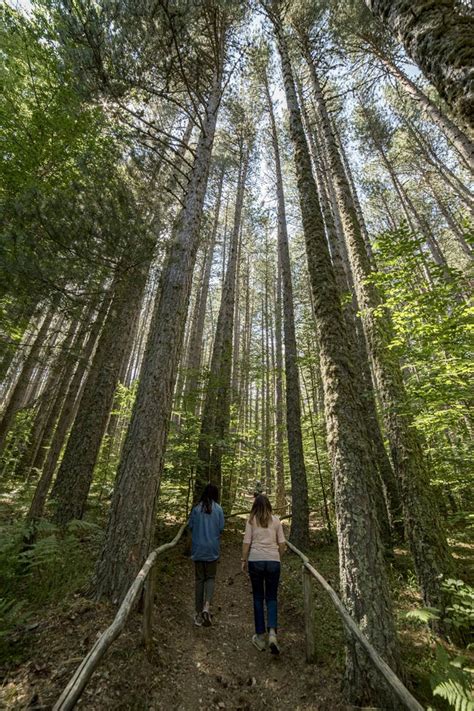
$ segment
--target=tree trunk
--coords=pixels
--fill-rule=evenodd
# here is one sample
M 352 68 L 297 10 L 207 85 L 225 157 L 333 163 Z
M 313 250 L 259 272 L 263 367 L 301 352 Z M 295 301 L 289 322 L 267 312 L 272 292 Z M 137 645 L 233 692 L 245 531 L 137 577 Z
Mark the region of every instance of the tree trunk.
M 267 494 L 266 487 L 267 484 L 266 479 L 266 450 L 265 446 L 266 440 L 266 406 L 267 400 L 265 366 L 265 327 L 264 304 L 264 297 L 262 294 L 260 312 L 261 317 L 260 324 L 260 371 L 261 393 L 261 441 L 260 464 L 260 474 L 259 478 L 262 483 L 263 488 Z
M 467 168 L 472 171 L 474 168 L 474 145 L 467 135 L 457 127 L 451 119 L 439 109 L 437 105 L 409 78 L 401 68 L 397 66 L 393 59 L 380 49 L 373 41 L 362 34 L 362 38 L 369 43 L 371 50 L 374 54 L 393 77 L 398 80 L 401 85 L 406 91 L 420 106 L 424 115 L 430 119 L 442 132 L 458 153 Z
M 398 198 L 417 249 L 422 265 L 422 269 L 420 269 L 420 275 L 429 285 L 433 285 L 433 280 L 428 262 L 420 240 L 417 235 L 417 229 L 414 220 L 414 216 L 410 210 L 405 191 L 398 178 L 389 160 L 384 147 L 380 141 L 376 137 L 374 132 L 372 132 L 372 139 L 375 147 L 389 176 Z M 366 119 L 370 118 L 362 101 L 360 105 Z
M 143 259 L 138 268 L 118 275 L 114 290 L 114 295 L 97 347 L 81 400 L 80 407 L 75 419 L 58 473 L 54 491 L 56 506 L 54 521 L 63 527 L 72 519 L 81 519 L 84 513 L 95 467 L 101 444 L 111 410 L 120 372 L 126 349 L 130 346 L 130 333 L 138 316 L 151 258 L 151 253 L 148 259 Z
M 286 499 L 284 465 L 284 436 L 283 432 L 284 424 L 284 415 L 283 410 L 284 406 L 283 385 L 283 357 L 282 334 L 282 285 L 280 259 L 278 256 L 278 271 L 276 288 L 275 333 L 276 367 L 275 398 L 276 419 L 275 426 L 275 459 L 276 481 L 276 504 L 277 512 L 281 515 L 286 514 Z
M 472 217 L 474 217 L 474 199 L 472 191 L 448 165 L 446 162 L 439 158 L 427 139 L 408 117 L 402 112 L 397 112 L 397 114 L 404 125 L 417 145 L 420 153 L 424 159 L 443 180 L 445 184 L 456 196 L 467 209 Z
M 301 372 L 303 385 L 305 390 L 308 403 L 308 413 L 309 417 L 314 449 L 319 481 L 321 490 L 321 494 L 323 501 L 323 508 L 327 529 L 327 536 L 329 544 L 333 542 L 333 533 L 331 520 L 329 511 L 328 498 L 326 493 L 326 489 L 323 478 L 318 446 L 317 439 L 317 434 L 311 400 L 315 402 L 315 392 L 312 393 L 312 398 L 310 398 L 307 385 L 302 370 Z
M 198 403 L 198 392 L 199 373 L 201 366 L 206 308 L 208 297 L 211 272 L 218 228 L 224 177 L 224 166 L 223 164 L 218 180 L 216 202 L 214 210 L 214 219 L 210 238 L 207 246 L 203 274 L 193 315 L 186 368 L 186 379 L 184 391 L 184 409 L 195 415 Z
M 16 414 L 23 404 L 34 371 L 37 366 L 54 314 L 54 307 L 52 304 L 47 311 L 29 352 L 24 362 L 17 382 L 11 394 L 0 423 L 0 452 L 2 451 L 7 436 Z
M 345 604 L 370 641 L 393 669 L 398 671 L 397 641 L 391 610 L 391 602 L 376 518 L 370 496 L 370 477 L 376 477 L 371 470 L 370 448 L 362 422 L 364 417 L 348 351 L 346 327 L 324 232 L 324 226 L 296 94 L 293 76 L 277 1 L 273 0 L 269 13 L 274 25 L 281 60 L 289 117 L 291 138 L 294 147 L 298 189 L 312 290 L 324 388 L 324 396 L 329 448 L 334 479 L 340 565 L 341 592 Z M 385 696 L 392 702 L 393 695 L 382 687 L 380 679 L 361 650 L 352 644 L 347 649 L 346 679 L 351 700 L 361 704 L 371 699 L 379 702 Z
M 335 185 L 359 306 L 362 313 L 367 343 L 373 363 L 375 376 L 382 405 L 381 409 L 386 431 L 390 444 L 392 459 L 399 484 L 404 512 L 405 527 L 425 603 L 434 607 L 442 606 L 440 579 L 452 569 L 452 562 L 431 489 L 428 472 L 423 457 L 421 444 L 415 430 L 399 362 L 390 344 L 392 339 L 392 329 L 390 315 L 386 308 L 382 317 L 375 312 L 380 311 L 381 303 L 371 279 L 372 270 L 342 165 L 337 145 L 329 121 L 321 89 L 314 66 L 311 62 L 310 70 L 318 105 L 320 119 L 332 172 L 335 178 Z
M 97 596 L 106 596 L 116 601 L 122 599 L 147 556 L 153 541 L 156 501 L 163 465 L 178 363 L 182 344 L 191 288 L 192 277 L 199 241 L 202 210 L 207 183 L 218 109 L 221 95 L 221 80 L 219 71 L 207 108 L 184 201 L 184 206 L 178 218 L 174 235 L 161 276 L 160 295 L 156 301 L 131 420 L 123 446 L 104 544 L 97 570 Z
M 74 420 L 77 409 L 77 403 L 80 402 L 81 385 L 110 304 L 110 295 L 105 295 L 99 312 L 91 328 L 73 376 L 68 388 L 58 419 L 57 426 L 52 439 L 43 469 L 34 494 L 27 516 L 28 521 L 39 520 L 43 515 L 44 507 L 56 466 L 68 432 Z
M 70 351 L 78 326 L 78 322 L 75 318 L 70 324 L 68 332 L 52 367 L 41 399 L 28 444 L 17 466 L 17 473 L 25 477 L 29 476 L 31 468 L 40 469 L 44 461 L 45 452 L 44 447 L 48 446 L 50 437 L 59 413 L 60 404 L 58 405 L 59 398 L 63 397 L 75 363 L 71 360 Z
M 468 258 L 472 259 L 473 253 L 472 249 L 466 240 L 462 229 L 456 221 L 451 212 L 449 206 L 446 202 L 440 195 L 438 189 L 434 186 L 432 181 L 428 175 L 424 172 L 425 183 L 432 194 L 441 213 L 445 219 L 446 223 L 451 231 L 456 242 L 462 251 Z
M 198 446 L 195 487 L 195 497 L 209 481 L 221 488 L 222 482 L 222 458 L 224 442 L 227 436 L 230 420 L 232 353 L 237 260 L 238 254 L 243 203 L 249 156 L 242 143 L 241 148 L 241 159 L 237 189 L 233 229 L 229 246 L 229 253 L 214 341 L 209 378 L 203 410 L 200 437 Z
M 241 335 L 240 306 L 241 292 L 240 288 L 241 276 L 241 271 L 240 267 L 241 263 L 242 243 L 242 226 L 241 224 L 238 248 L 236 272 L 235 289 L 234 321 L 233 340 L 232 371 L 232 397 L 231 395 L 232 404 L 236 405 L 238 410 L 238 406 L 240 399 L 240 369 L 241 347 Z
M 371 446 L 372 468 L 379 473 L 372 483 L 372 495 L 376 505 L 381 538 L 387 552 L 392 550 L 391 523 L 400 533 L 401 517 L 401 503 L 395 476 L 385 449 L 379 423 L 366 343 L 359 316 L 359 309 L 354 292 L 354 286 L 344 239 L 342 213 L 336 227 L 331 211 L 331 202 L 328 195 L 328 190 L 334 195 L 333 208 L 339 211 L 338 202 L 335 194 L 334 175 L 324 150 L 314 146 L 314 165 L 316 182 L 320 192 L 320 199 L 332 260 L 336 282 L 340 293 L 345 295 L 343 310 L 354 371 L 358 389 L 362 394 L 361 404 L 365 411 L 364 421 Z M 309 129 L 309 123 L 305 114 L 303 97 L 300 93 L 302 115 Z M 364 243 L 368 242 L 367 235 L 364 235 Z M 351 199 L 354 194 L 351 187 Z
M 462 16 L 453 0 L 366 0 L 366 4 L 372 12 L 384 25 L 388 26 L 395 36 L 403 45 L 407 53 L 418 66 L 426 77 L 435 87 L 454 113 L 468 126 L 474 129 L 474 96 L 472 90 L 472 68 L 474 64 L 474 20 L 467 10 Z
M 296 547 L 306 548 L 309 543 L 309 512 L 307 482 L 301 426 L 301 397 L 298 366 L 298 358 L 294 315 L 292 279 L 283 184 L 277 131 L 267 79 L 265 75 L 264 82 L 268 108 L 270 115 L 275 166 L 278 214 L 278 246 L 282 280 L 284 349 L 285 355 L 286 405 L 286 419 L 292 495 L 292 513 L 290 539 Z
M 8 375 L 10 374 L 10 370 L 15 370 L 13 364 L 17 359 L 24 347 L 26 347 L 30 338 L 32 329 L 38 316 L 38 300 L 34 298 L 25 306 L 20 306 L 20 304 L 13 302 L 7 309 L 8 317 L 15 322 L 17 329 L 22 329 L 22 337 L 19 344 L 15 339 L 5 338 L 5 334 L 2 334 L 2 340 L 0 343 L 0 383 L 2 383 L 0 390 L 0 398 L 2 402 L 7 388 Z

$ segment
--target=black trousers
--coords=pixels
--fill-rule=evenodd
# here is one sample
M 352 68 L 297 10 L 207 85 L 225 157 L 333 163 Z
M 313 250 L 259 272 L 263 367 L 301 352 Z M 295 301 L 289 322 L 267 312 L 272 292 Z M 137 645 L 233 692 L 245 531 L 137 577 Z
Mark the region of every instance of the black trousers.
M 217 560 L 213 561 L 195 561 L 195 608 L 198 613 L 202 612 L 205 602 L 211 602 L 213 597 L 217 567 Z

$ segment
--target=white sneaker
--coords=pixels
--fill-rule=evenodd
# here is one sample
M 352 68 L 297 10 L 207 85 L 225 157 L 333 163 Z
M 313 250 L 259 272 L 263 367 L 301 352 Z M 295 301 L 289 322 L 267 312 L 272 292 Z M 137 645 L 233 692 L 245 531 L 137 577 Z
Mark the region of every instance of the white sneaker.
M 252 642 L 256 648 L 260 651 L 265 651 L 266 647 L 265 639 L 262 637 L 256 634 L 254 634 L 252 638 Z
M 278 645 L 277 638 L 275 634 L 271 633 L 269 636 L 269 645 L 271 654 L 276 655 L 280 654 L 280 649 Z
M 195 626 L 199 626 L 198 627 L 203 625 L 203 622 L 202 613 L 195 613 L 194 620 L 194 621 Z

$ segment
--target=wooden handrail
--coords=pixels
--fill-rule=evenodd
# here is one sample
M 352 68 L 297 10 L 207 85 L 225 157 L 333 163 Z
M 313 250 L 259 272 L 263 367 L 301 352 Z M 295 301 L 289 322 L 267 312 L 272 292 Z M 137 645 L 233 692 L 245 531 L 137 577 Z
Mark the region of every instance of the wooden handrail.
M 54 706 L 52 711 L 68 711 L 74 708 L 92 675 L 106 652 L 122 631 L 146 582 L 144 605 L 143 626 L 144 641 L 148 651 L 151 646 L 151 637 L 154 588 L 154 565 L 159 554 L 175 546 L 179 541 L 188 523 L 184 523 L 172 541 L 161 545 L 150 553 L 127 593 L 112 623 L 100 636 L 76 670 Z M 398 697 L 409 711 L 423 711 L 423 708 L 380 656 L 356 624 L 333 589 L 325 579 L 311 564 L 309 558 L 287 540 L 287 546 L 303 561 L 303 589 L 305 609 L 306 644 L 306 654 L 308 661 L 313 661 L 315 643 L 312 625 L 313 615 L 310 576 L 314 577 L 328 594 L 331 599 L 343 622 L 367 653 L 369 657 Z
M 158 555 L 176 545 L 184 532 L 187 523 L 184 523 L 172 541 L 161 545 L 150 553 L 127 593 L 112 623 L 101 635 L 78 667 L 53 708 L 53 711 L 68 711 L 73 708 L 83 692 L 86 685 L 106 652 L 113 642 L 121 633 L 131 613 L 148 576 L 153 569 Z M 150 597 L 152 597 L 153 585 L 149 585 L 147 589 L 147 593 L 145 603 L 144 620 L 151 621 Z M 144 625 L 144 632 L 150 627 Z M 145 643 L 147 641 L 145 632 Z
M 303 562 L 303 569 L 314 577 L 328 594 L 332 601 L 344 624 L 364 649 L 371 660 L 406 708 L 412 711 L 423 711 L 421 704 L 417 701 L 374 648 L 352 618 L 334 590 L 325 579 L 311 564 L 307 556 L 287 540 L 287 545 Z M 307 586 L 305 586 L 305 576 L 303 576 L 303 585 L 305 608 L 305 619 L 307 630 L 307 657 L 310 661 L 314 655 L 314 643 L 312 625 L 312 616 L 311 601 Z

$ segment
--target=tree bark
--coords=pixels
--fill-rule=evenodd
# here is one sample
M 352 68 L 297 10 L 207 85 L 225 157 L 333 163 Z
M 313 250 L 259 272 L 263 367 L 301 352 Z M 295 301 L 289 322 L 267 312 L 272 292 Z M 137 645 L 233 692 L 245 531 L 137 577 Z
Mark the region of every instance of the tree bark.
M 275 164 L 278 219 L 278 246 L 282 280 L 284 348 L 286 393 L 286 419 L 292 499 L 292 514 L 290 536 L 292 543 L 300 548 L 306 548 L 309 543 L 309 514 L 307 480 L 304 456 L 301 423 L 301 397 L 298 366 L 298 358 L 294 314 L 292 280 L 283 183 L 277 130 L 267 77 L 264 75 L 264 85 L 271 124 L 272 142 Z
M 315 392 L 312 393 L 312 398 L 310 399 L 307 385 L 302 371 L 301 373 L 303 385 L 305 390 L 308 403 L 308 411 L 315 455 L 319 481 L 321 490 L 321 494 L 323 501 L 323 505 L 324 517 L 326 521 L 328 542 L 333 543 L 333 534 L 326 489 L 323 478 L 318 446 L 317 439 L 317 434 L 311 400 L 315 402 Z
M 209 481 L 220 487 L 222 483 L 222 458 L 224 442 L 227 435 L 230 421 L 232 354 L 237 260 L 239 247 L 243 203 L 249 156 L 248 151 L 241 142 L 241 158 L 236 196 L 233 228 L 229 246 L 229 253 L 216 329 L 209 377 L 203 409 L 200 437 L 198 446 L 195 487 L 195 498 Z
M 292 70 L 277 0 L 270 3 L 269 14 L 273 22 L 281 60 L 290 125 L 290 132 L 294 148 L 298 187 L 310 278 L 311 282 L 324 388 L 324 398 L 329 448 L 334 479 L 340 565 L 341 591 L 345 605 L 372 643 L 394 670 L 398 670 L 398 652 L 389 591 L 376 518 L 370 496 L 371 459 L 365 430 L 361 425 L 363 416 L 347 345 L 347 334 L 341 306 L 341 297 L 337 288 L 324 232 L 324 226 L 296 94 Z M 385 695 L 378 676 L 361 650 L 351 644 L 347 651 L 346 678 L 349 694 L 354 702 L 361 703 L 370 699 L 380 701 Z M 388 704 L 394 698 L 387 690 Z
M 395 476 L 385 449 L 379 423 L 366 343 L 359 316 L 359 308 L 354 292 L 354 286 L 344 239 L 343 221 L 335 192 L 333 167 L 328 164 L 326 153 L 322 148 L 324 142 L 320 140 L 321 148 L 315 145 L 313 151 L 316 182 L 320 193 L 320 199 L 332 260 L 336 282 L 340 293 L 345 295 L 343 310 L 346 325 L 351 356 L 354 367 L 354 375 L 357 380 L 357 388 L 362 394 L 361 404 L 365 411 L 364 421 L 371 446 L 372 469 L 378 473 L 372 484 L 372 495 L 375 502 L 381 538 L 387 552 L 391 551 L 392 547 L 391 525 L 400 532 L 401 520 L 401 503 Z M 309 124 L 305 111 L 303 97 L 300 93 L 302 115 L 309 130 Z M 334 209 L 339 210 L 339 219 L 336 225 L 331 212 L 331 201 Z M 364 243 L 368 242 L 367 235 L 364 234 Z M 328 190 L 335 199 L 330 200 Z M 354 193 L 351 186 L 351 199 Z
M 423 457 L 421 444 L 415 428 L 399 362 L 390 345 L 392 338 L 392 326 L 389 312 L 385 308 L 383 318 L 377 314 L 382 305 L 379 296 L 371 279 L 372 269 L 335 140 L 329 121 L 320 84 L 312 61 L 310 70 L 318 105 L 320 121 L 323 128 L 327 153 L 335 180 L 335 187 L 360 310 L 362 314 L 367 343 L 374 367 L 375 376 L 382 405 L 381 409 L 395 470 L 399 484 L 404 512 L 405 528 L 413 557 L 418 578 L 426 604 L 435 607 L 442 607 L 440 584 L 441 577 L 452 570 L 452 561 L 430 484 L 428 471 Z
M 216 202 L 214 210 L 214 219 L 210 239 L 206 251 L 204 269 L 192 320 L 187 363 L 186 364 L 186 378 L 183 401 L 185 409 L 195 415 L 198 403 L 198 392 L 199 372 L 201 367 L 206 308 L 208 297 L 211 271 L 217 235 L 222 196 L 222 192 L 224 177 L 224 166 L 223 164 L 218 180 Z
M 84 513 L 93 476 L 94 469 L 111 410 L 120 372 L 126 349 L 131 346 L 129 337 L 138 316 L 151 257 L 151 253 L 148 259 L 144 259 L 137 268 L 119 274 L 116 278 L 113 298 L 101 334 L 90 370 L 88 374 L 78 412 L 75 419 L 58 473 L 54 490 L 54 498 L 57 505 L 53 520 L 62 527 L 74 519 L 81 519 Z
M 29 476 L 31 469 L 40 469 L 44 461 L 45 451 L 44 447 L 47 447 L 59 412 L 60 404 L 60 398 L 64 396 L 66 388 L 74 367 L 74 363 L 71 359 L 70 351 L 78 326 L 78 320 L 74 319 L 69 326 L 68 332 L 52 367 L 45 387 L 27 446 L 17 466 L 17 473 L 25 477 Z
M 366 0 L 366 4 L 375 16 L 392 31 L 395 36 L 403 45 L 407 53 L 419 67 L 425 76 L 435 87 L 454 113 L 468 126 L 474 129 L 474 98 L 473 85 L 474 47 L 474 21 L 468 11 L 462 15 L 457 10 L 455 0 Z
M 281 515 L 286 514 L 286 498 L 285 483 L 284 460 L 284 441 L 283 437 L 284 421 L 284 413 L 283 376 L 282 314 L 282 285 L 280 259 L 278 257 L 276 293 L 275 328 L 275 352 L 276 362 L 275 395 L 276 423 L 275 421 L 275 453 L 276 487 L 276 504 L 277 512 Z
M 47 310 L 45 316 L 22 367 L 19 377 L 15 386 L 12 391 L 0 423 L 0 453 L 3 449 L 5 441 L 16 414 L 23 404 L 25 396 L 30 385 L 30 381 L 34 371 L 39 361 L 41 352 L 45 343 L 54 313 L 54 308 L 52 304 Z
M 72 379 L 69 384 L 58 418 L 57 426 L 53 436 L 43 468 L 27 516 L 27 521 L 35 521 L 40 519 L 43 515 L 45 505 L 51 483 L 62 448 L 68 432 L 73 422 L 76 411 L 76 405 L 81 388 L 81 383 L 93 352 L 101 328 L 110 304 L 110 297 L 108 294 L 104 299 L 96 319 L 93 323 L 81 354 Z
M 437 106 L 405 73 L 395 62 L 391 57 L 381 50 L 373 41 L 362 34 L 362 38 L 367 41 L 372 52 L 393 77 L 397 80 L 405 90 L 420 106 L 424 115 L 430 119 L 442 132 L 458 153 L 467 168 L 472 171 L 474 170 L 474 145 L 467 135 L 444 113 Z
M 202 211 L 208 177 L 218 109 L 221 95 L 221 69 L 219 69 L 208 104 L 182 209 L 162 272 L 159 297 L 156 301 L 131 420 L 123 446 L 104 544 L 97 570 L 97 595 L 108 597 L 115 601 L 122 599 L 148 553 L 153 539 L 156 501 L 163 465 L 179 357 L 182 345 L 194 266 L 199 240 Z
M 423 175 L 426 185 L 432 194 L 441 213 L 445 219 L 447 225 L 452 233 L 455 240 L 461 250 L 468 258 L 472 259 L 473 254 L 473 250 L 466 240 L 462 229 L 452 214 L 449 206 L 441 196 L 438 189 L 434 185 L 429 175 L 425 172 Z

